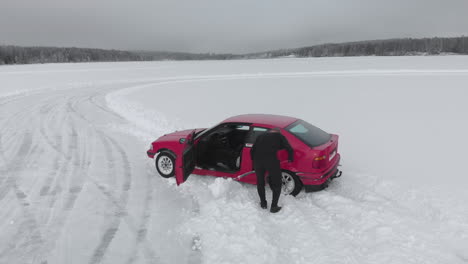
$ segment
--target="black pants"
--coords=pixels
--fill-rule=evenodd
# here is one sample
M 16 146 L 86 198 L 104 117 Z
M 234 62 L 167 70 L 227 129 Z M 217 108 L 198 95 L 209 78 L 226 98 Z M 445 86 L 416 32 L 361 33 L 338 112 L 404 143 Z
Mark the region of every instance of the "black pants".
M 276 159 L 272 159 L 270 160 L 256 160 L 254 163 L 254 168 L 256 173 L 257 179 L 257 188 L 260 199 L 262 202 L 266 202 L 265 191 L 265 177 L 267 171 L 269 176 L 269 184 L 273 194 L 271 206 L 273 207 L 278 206 L 278 201 L 280 196 L 282 185 L 280 162 Z

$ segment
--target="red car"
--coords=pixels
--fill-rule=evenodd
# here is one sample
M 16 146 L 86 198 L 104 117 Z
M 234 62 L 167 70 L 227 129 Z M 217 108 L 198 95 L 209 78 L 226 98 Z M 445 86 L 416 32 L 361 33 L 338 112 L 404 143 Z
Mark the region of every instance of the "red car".
M 175 176 L 178 186 L 186 181 L 190 174 L 205 175 L 228 178 L 256 185 L 256 177 L 251 158 L 250 151 L 257 137 L 272 128 L 278 127 L 289 142 L 294 151 L 294 162 L 288 162 L 288 155 L 286 150 L 279 151 L 278 155 L 281 165 L 283 181 L 283 194 L 297 195 L 304 186 L 306 191 L 316 191 L 325 188 L 332 179 L 341 176 L 341 172 L 338 168 L 340 159 L 338 151 L 338 135 L 330 134 L 304 121 L 297 118 L 275 115 L 249 114 L 236 116 L 227 119 L 210 129 L 191 129 L 167 134 L 154 141 L 146 154 L 151 158 L 156 157 L 155 163 L 158 173 L 163 177 L 167 178 Z

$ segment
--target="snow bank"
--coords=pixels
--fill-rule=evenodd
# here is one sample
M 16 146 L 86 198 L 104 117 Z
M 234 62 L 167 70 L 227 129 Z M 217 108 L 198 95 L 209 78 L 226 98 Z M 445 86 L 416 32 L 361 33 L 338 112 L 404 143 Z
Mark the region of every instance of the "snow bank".
M 136 103 L 125 100 L 125 97 L 136 90 L 144 88 L 150 85 L 139 85 L 108 94 L 106 97 L 107 106 L 115 112 L 129 121 L 129 125 L 125 128 L 119 127 L 136 136 L 142 140 L 148 142 L 148 144 L 163 134 L 172 132 L 181 129 L 180 121 L 167 119 L 163 113 L 150 108 L 146 108 Z

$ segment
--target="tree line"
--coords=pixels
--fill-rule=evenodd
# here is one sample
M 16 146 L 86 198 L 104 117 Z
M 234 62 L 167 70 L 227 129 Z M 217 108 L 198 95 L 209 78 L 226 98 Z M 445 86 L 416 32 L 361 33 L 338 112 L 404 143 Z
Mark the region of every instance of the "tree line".
M 436 37 L 432 38 L 413 39 L 411 38 L 366 41 L 342 43 L 336 44 L 335 43 L 318 45 L 293 49 L 288 49 L 259 53 L 249 54 L 249 57 L 253 58 L 257 57 L 272 58 L 288 56 L 303 57 L 332 57 L 355 56 L 399 56 L 422 55 L 457 54 L 468 54 L 468 37 L 462 36 L 463 37 L 441 38 Z
M 45 47 L 30 47 L 8 46 L 0 46 L 0 64 L 22 64 L 45 63 L 74 62 L 87 62 L 110 61 L 127 61 L 140 60 L 139 56 L 127 51 L 94 49 L 80 48 L 67 48 Z
M 399 39 L 377 40 L 342 43 L 331 43 L 293 49 L 288 49 L 239 55 L 233 54 L 194 53 L 170 52 L 130 51 L 78 48 L 40 47 L 0 46 L 0 65 L 5 64 L 61 63 L 68 62 L 100 62 L 133 61 L 178 60 L 218 60 L 241 59 L 270 58 L 275 58 L 288 56 L 301 57 L 327 57 L 350 56 L 396 56 L 419 55 L 458 54 L 468 54 L 468 37 L 462 36 L 463 37 L 441 38 L 429 38 L 415 39 L 409 38 Z
M 217 60 L 232 59 L 235 55 L 227 54 L 198 54 L 175 52 L 159 52 L 137 51 L 106 50 L 102 49 L 78 48 L 43 47 L 26 47 L 7 45 L 9 46 L 0 46 L 0 65 L 5 64 L 25 64 L 48 63 L 88 62 L 106 62 L 129 61 L 144 61 L 167 60 L 203 60 L 210 59 Z

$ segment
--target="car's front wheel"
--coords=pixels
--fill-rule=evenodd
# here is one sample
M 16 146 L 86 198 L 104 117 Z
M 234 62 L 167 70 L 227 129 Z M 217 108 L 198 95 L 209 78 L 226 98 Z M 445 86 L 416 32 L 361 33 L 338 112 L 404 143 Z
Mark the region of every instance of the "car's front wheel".
M 303 187 L 303 185 L 301 181 L 298 176 L 291 172 L 287 171 L 282 171 L 282 193 L 285 195 L 291 195 L 295 196 L 300 193 Z
M 173 177 L 175 174 L 175 159 L 171 153 L 166 151 L 162 151 L 157 157 L 155 161 L 155 165 L 158 172 L 162 177 L 167 178 Z

